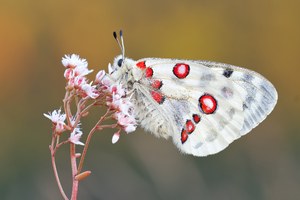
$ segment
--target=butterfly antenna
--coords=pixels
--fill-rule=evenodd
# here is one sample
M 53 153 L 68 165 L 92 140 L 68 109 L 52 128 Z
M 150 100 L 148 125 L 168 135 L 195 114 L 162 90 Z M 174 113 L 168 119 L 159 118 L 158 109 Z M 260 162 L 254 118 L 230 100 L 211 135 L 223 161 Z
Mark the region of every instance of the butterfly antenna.
M 119 46 L 121 50 L 122 54 L 122 58 L 124 61 L 125 56 L 125 52 L 124 43 L 122 30 L 120 30 L 120 41 L 119 38 L 118 39 L 117 34 L 114 30 L 113 35 Z
M 124 62 L 125 54 L 125 48 L 124 44 L 123 33 L 121 29 L 120 32 L 120 37 L 122 49 L 122 56 Z

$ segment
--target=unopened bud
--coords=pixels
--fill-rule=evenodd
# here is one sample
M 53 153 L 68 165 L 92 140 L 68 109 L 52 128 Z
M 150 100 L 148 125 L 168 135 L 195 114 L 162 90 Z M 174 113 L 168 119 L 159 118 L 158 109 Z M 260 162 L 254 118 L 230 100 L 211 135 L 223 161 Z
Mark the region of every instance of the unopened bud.
M 86 117 L 89 113 L 90 112 L 85 112 L 81 114 L 82 117 Z
M 75 180 L 81 181 L 82 180 L 89 176 L 91 173 L 91 171 L 86 171 L 84 172 L 83 172 L 75 176 Z
M 119 140 L 120 136 L 120 131 L 119 131 L 115 133 L 114 134 L 112 138 L 112 144 L 114 144 Z
M 77 158 L 79 158 L 81 155 L 81 153 L 76 153 L 75 156 Z
M 95 79 L 95 84 L 99 84 L 105 75 L 106 74 L 104 70 L 102 70 L 98 72 Z

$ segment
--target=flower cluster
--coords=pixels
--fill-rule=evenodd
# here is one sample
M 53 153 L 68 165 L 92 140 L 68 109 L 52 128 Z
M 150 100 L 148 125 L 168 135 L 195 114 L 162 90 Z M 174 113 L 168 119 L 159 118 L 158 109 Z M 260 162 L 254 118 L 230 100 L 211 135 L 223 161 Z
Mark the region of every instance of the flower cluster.
M 126 93 L 126 89 L 121 84 L 116 82 L 109 77 L 104 70 L 99 71 L 96 75 L 94 83 L 92 82 L 88 83 L 86 76 L 94 70 L 89 70 L 87 61 L 74 54 L 71 55 L 65 55 L 62 59 L 62 63 L 65 68 L 64 76 L 67 81 L 66 91 L 70 91 L 69 95 L 73 94 L 85 100 L 89 98 L 95 101 L 96 106 L 99 101 L 99 105 L 103 105 L 103 99 L 109 109 L 109 113 L 112 113 L 112 117 L 118 122 L 111 128 L 118 126 L 119 130 L 112 136 L 112 143 L 115 143 L 119 140 L 121 129 L 128 133 L 135 131 L 137 125 L 134 114 L 134 107 Z M 43 115 L 52 121 L 56 135 L 61 135 L 61 133 L 67 130 L 71 131 L 68 141 L 74 144 L 81 145 L 85 144 L 79 141 L 79 140 L 83 133 L 80 129 L 80 116 L 69 116 L 61 112 L 61 109 Z M 66 125 L 65 121 L 67 117 L 70 124 Z M 108 65 L 108 70 L 111 71 L 111 64 Z M 69 110 L 64 112 L 72 114 Z M 80 105 L 84 107 L 86 105 Z
M 119 140 L 120 136 L 120 131 L 121 130 L 123 130 L 127 133 L 129 133 L 135 131 L 137 126 L 134 114 L 134 109 L 133 105 L 130 100 L 130 99 L 131 98 L 126 96 L 126 92 L 122 85 L 120 84 L 115 84 L 117 83 L 110 85 L 107 89 L 107 90 L 111 95 L 107 97 L 107 104 L 110 108 L 110 109 L 115 111 L 113 116 L 117 121 L 118 127 L 119 125 L 120 130 L 114 134 L 112 138 L 112 143 L 116 143 Z
M 124 89 L 121 84 L 113 84 L 109 89 L 109 90 L 112 95 L 111 101 L 106 102 L 110 104 L 112 109 L 117 110 L 114 114 L 114 118 L 118 121 L 118 125 L 127 133 L 129 133 L 135 131 L 136 127 L 136 121 L 134 115 L 134 110 L 133 105 L 130 101 L 130 98 L 126 97 L 126 93 Z
M 116 143 L 119 139 L 120 135 L 120 131 L 121 129 L 128 133 L 135 131 L 137 125 L 134 114 L 134 108 L 132 102 L 130 101 L 130 97 L 127 96 L 125 87 L 124 89 L 122 85 L 122 84 L 114 82 L 106 76 L 105 72 L 102 70 L 97 73 L 95 81 L 102 89 L 106 91 L 110 94 L 106 99 L 106 103 L 110 108 L 110 109 L 115 111 L 113 118 L 117 120 L 118 127 L 119 125 L 120 130 L 115 133 L 112 138 L 112 143 Z M 111 65 L 109 62 L 108 67 L 108 71 L 111 71 Z
M 59 110 L 55 110 L 51 113 L 50 111 L 48 114 L 44 114 L 44 116 L 51 120 L 54 127 L 54 133 L 58 135 L 62 135 L 60 134 L 65 131 L 70 129 L 70 127 L 69 127 L 65 124 L 66 114 L 61 113 L 61 109 L 57 109 Z M 73 143 L 75 144 L 84 145 L 83 143 L 79 141 L 80 138 L 82 134 L 82 131 L 80 131 L 79 124 L 78 124 L 76 128 L 73 129 L 68 140 Z M 72 120 L 71 119 L 71 124 L 75 123 Z
M 78 91 L 76 92 L 82 97 L 89 97 L 93 99 L 96 99 L 99 95 L 99 93 L 97 89 L 96 90 L 96 85 L 92 85 L 92 82 L 88 83 L 86 76 L 87 75 L 93 71 L 88 69 L 88 64 L 86 60 L 85 59 L 81 59 L 78 55 L 74 54 L 71 55 L 64 55 L 66 56 L 62 58 L 62 63 L 65 67 L 66 69 L 64 73 L 64 76 L 68 82 L 67 83 L 67 88 L 70 90 L 74 89 Z
M 99 71 L 96 75 L 94 83 L 89 81 L 86 76 L 94 70 L 89 70 L 87 61 L 74 54 L 71 55 L 65 55 L 62 59 L 62 63 L 65 68 L 64 76 L 66 80 L 66 92 L 63 101 L 63 112 L 60 108 L 43 115 L 47 118 L 51 120 L 53 129 L 51 142 L 49 146 L 54 174 L 60 191 L 64 199 L 68 199 L 64 191 L 57 172 L 55 157 L 59 148 L 66 144 L 70 144 L 70 156 L 72 172 L 72 192 L 71 199 L 77 199 L 78 187 L 78 182 L 89 176 L 91 171 L 83 171 L 83 165 L 91 139 L 94 133 L 105 128 L 118 129 L 112 138 L 112 143 L 115 143 L 119 140 L 122 129 L 127 133 L 133 132 L 136 128 L 136 123 L 134 113 L 134 107 L 130 100 L 132 99 L 127 96 L 128 91 L 119 83 L 103 70 Z M 106 107 L 106 111 L 99 119 L 93 127 L 88 133 L 84 143 L 80 141 L 83 132 L 81 128 L 82 117 L 87 117 L 91 109 L 96 108 L 100 106 Z M 83 145 L 84 147 L 80 153 L 80 148 L 75 148 L 75 145 Z M 108 120 L 113 119 L 117 120 L 109 125 Z M 107 71 L 113 71 L 110 63 Z

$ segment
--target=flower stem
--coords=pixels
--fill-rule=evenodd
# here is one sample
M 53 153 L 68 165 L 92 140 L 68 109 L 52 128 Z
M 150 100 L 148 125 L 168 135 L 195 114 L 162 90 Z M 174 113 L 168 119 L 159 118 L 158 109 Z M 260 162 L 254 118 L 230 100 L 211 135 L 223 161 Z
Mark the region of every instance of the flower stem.
M 78 173 L 80 173 L 82 169 L 83 165 L 84 159 L 86 155 L 89 144 L 93 134 L 95 131 L 93 131 L 92 132 L 93 128 L 90 133 L 89 133 L 86 141 L 85 144 L 82 154 L 79 164 L 78 169 Z
M 52 165 L 54 173 L 58 187 L 61 194 L 65 200 L 69 200 L 64 191 L 60 181 L 56 165 L 55 157 L 54 146 L 55 137 L 53 137 L 52 140 L 52 142 L 50 146 L 49 146 L 51 154 L 51 157 Z
M 78 185 L 79 181 L 75 179 L 75 177 L 77 174 L 78 173 L 77 170 L 76 156 L 75 153 L 76 153 L 75 148 L 75 144 L 71 143 L 70 144 L 70 156 L 71 160 L 72 176 L 72 182 L 73 180 L 72 191 L 71 200 L 77 200 L 78 189 Z
M 106 117 L 110 111 L 110 108 L 108 108 L 106 112 L 99 120 L 89 133 L 85 143 L 81 158 L 79 164 L 77 173 L 80 173 L 82 169 L 84 160 L 89 146 L 90 141 L 94 133 L 98 128 L 99 124 L 103 122 L 106 118 Z
M 70 125 L 71 123 L 70 117 L 71 117 L 69 106 L 68 107 L 69 101 L 69 92 L 67 91 L 63 100 L 65 114 L 66 114 L 67 123 Z

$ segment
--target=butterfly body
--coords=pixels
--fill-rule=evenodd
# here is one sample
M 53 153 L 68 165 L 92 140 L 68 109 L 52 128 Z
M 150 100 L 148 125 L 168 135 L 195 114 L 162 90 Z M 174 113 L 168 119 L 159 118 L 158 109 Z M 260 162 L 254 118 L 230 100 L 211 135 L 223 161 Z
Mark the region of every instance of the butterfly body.
M 277 101 L 277 92 L 271 83 L 262 76 L 255 72 L 242 68 L 225 64 L 206 61 L 201 61 L 170 59 L 147 58 L 136 61 L 117 55 L 110 71 L 110 75 L 113 80 L 122 84 L 131 95 L 131 99 L 135 109 L 135 115 L 141 127 L 159 137 L 167 138 L 171 137 L 175 145 L 184 153 L 192 154 L 198 156 L 204 156 L 216 153 L 224 149 L 232 142 L 247 133 L 261 122 L 273 109 Z

